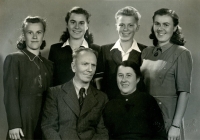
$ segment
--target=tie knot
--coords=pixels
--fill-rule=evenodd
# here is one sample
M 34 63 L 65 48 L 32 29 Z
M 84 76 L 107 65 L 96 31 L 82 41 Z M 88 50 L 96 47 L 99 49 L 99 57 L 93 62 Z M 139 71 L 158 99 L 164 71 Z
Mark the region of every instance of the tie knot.
M 83 96 L 83 95 L 85 92 L 85 88 L 81 88 L 79 92 L 79 95 L 82 96 Z

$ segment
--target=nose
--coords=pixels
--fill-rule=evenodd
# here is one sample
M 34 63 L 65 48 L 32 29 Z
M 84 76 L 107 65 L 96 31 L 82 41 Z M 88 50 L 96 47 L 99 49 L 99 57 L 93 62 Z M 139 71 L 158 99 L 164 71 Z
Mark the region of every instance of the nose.
M 88 71 L 92 72 L 92 65 L 88 65 Z
M 122 82 L 126 82 L 126 76 L 123 76 L 122 81 Z
M 77 22 L 75 25 L 76 30 L 77 29 L 79 28 L 79 24 Z
M 33 35 L 34 40 L 35 39 L 37 39 L 37 34 L 35 32 Z
M 123 30 L 126 30 L 124 31 L 128 30 L 128 26 L 125 25 Z
M 163 26 L 161 24 L 158 28 L 158 30 L 163 30 Z

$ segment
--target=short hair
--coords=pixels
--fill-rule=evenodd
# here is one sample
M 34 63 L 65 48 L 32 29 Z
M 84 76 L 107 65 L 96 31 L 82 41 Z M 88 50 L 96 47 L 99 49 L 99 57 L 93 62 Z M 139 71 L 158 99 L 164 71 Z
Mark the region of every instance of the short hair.
M 136 63 L 132 61 L 128 60 L 124 61 L 120 64 L 118 66 L 117 71 L 117 73 L 120 66 L 128 67 L 132 68 L 135 73 L 137 78 L 140 78 L 141 76 L 140 67 L 141 66 Z
M 78 49 L 74 51 L 72 55 L 73 61 L 74 63 L 76 61 L 79 54 L 84 51 L 86 52 L 90 52 L 94 54 L 97 59 L 98 55 L 96 51 L 90 48 L 79 47 Z
M 21 50 L 25 48 L 26 48 L 26 44 L 24 38 L 24 33 L 25 29 L 29 22 L 30 23 L 41 23 L 43 26 L 44 33 L 46 30 L 46 20 L 38 16 L 27 16 L 22 23 L 22 27 L 21 28 L 22 34 L 20 36 L 18 41 L 17 42 L 17 48 Z M 45 48 L 44 47 L 46 46 L 46 41 L 43 40 L 43 41 L 40 47 L 41 50 Z
M 87 23 L 89 24 L 91 15 L 88 11 L 80 7 L 74 6 L 76 7 L 74 7 L 68 12 L 67 13 L 66 18 L 65 16 L 65 21 L 68 25 L 68 22 L 72 13 L 81 14 L 85 15 Z M 89 31 L 89 29 L 88 29 L 85 34 L 84 37 L 86 41 L 90 44 L 93 43 L 93 36 Z M 70 39 L 70 36 L 67 28 L 66 27 L 66 31 L 64 31 L 60 38 L 60 41 L 65 42 L 66 42 L 69 37 Z
M 129 6 L 127 6 L 117 11 L 117 13 L 115 15 L 115 19 L 117 20 L 119 16 L 123 15 L 126 16 L 133 16 L 137 22 L 138 24 L 141 18 L 141 15 L 138 10 L 133 7 Z
M 177 29 L 173 34 L 170 40 L 171 43 L 178 45 L 184 45 L 186 41 L 185 40 L 182 32 L 182 28 L 179 25 L 179 18 L 177 14 L 176 14 L 174 10 L 171 10 L 166 8 L 162 8 L 154 12 L 154 14 L 152 18 L 154 23 L 155 17 L 157 15 L 162 15 L 160 16 L 166 15 L 170 16 L 172 18 L 174 26 L 177 26 Z M 158 42 L 158 41 L 153 30 L 153 25 L 151 29 L 151 35 L 150 33 L 149 38 L 153 40 L 153 45 L 156 46 L 157 46 Z

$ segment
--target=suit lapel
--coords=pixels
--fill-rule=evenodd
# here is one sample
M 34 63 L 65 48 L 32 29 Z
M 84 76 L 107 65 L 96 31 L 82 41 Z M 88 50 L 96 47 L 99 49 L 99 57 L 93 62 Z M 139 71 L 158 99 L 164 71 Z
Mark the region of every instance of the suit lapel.
M 114 62 L 118 65 L 122 63 L 122 58 L 121 53 L 118 49 L 114 49 L 112 50 L 111 51 L 111 56 Z
M 141 53 L 135 50 L 132 50 L 129 55 L 128 60 L 128 61 L 132 61 L 135 62 L 135 63 L 140 65 L 141 63 Z
M 96 94 L 90 85 L 87 92 L 87 95 L 84 101 L 80 116 L 81 116 L 88 112 L 94 107 L 97 102 L 96 97 L 95 99 L 95 94 Z
M 77 116 L 79 116 L 80 112 L 80 109 L 78 100 L 77 95 L 72 81 L 71 79 L 68 83 L 64 84 L 62 88 L 65 93 L 66 93 L 64 97 L 63 95 L 63 98 L 66 103 Z

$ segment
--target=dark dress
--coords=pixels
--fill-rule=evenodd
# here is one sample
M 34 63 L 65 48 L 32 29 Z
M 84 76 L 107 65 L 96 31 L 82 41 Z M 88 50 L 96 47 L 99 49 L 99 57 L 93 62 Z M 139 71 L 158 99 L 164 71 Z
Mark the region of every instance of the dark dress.
M 148 140 L 153 139 L 162 140 L 167 139 L 167 135 L 165 131 L 164 124 L 164 123 L 161 112 L 154 98 L 150 95 L 145 93 L 138 90 L 137 90 L 131 94 L 126 96 L 120 95 L 117 98 L 110 101 L 107 104 L 104 111 L 104 122 L 109 132 L 110 139 L 125 139 L 144 140 Z
M 118 65 L 122 63 L 122 59 L 121 52 L 117 49 L 115 49 L 111 50 L 111 49 L 115 44 L 114 42 L 113 44 L 105 45 L 101 47 L 101 51 L 99 56 L 98 58 L 98 62 L 97 73 L 98 73 L 97 77 L 100 76 L 104 77 L 103 78 L 102 91 L 104 91 L 107 95 L 109 99 L 109 100 L 114 99 L 118 94 L 119 96 L 120 92 L 117 86 L 116 77 L 116 72 Z M 146 46 L 139 43 L 137 45 L 141 52 L 135 51 L 137 50 L 132 50 L 130 53 L 127 61 L 132 61 L 140 65 L 141 63 L 141 53 L 144 48 L 146 48 Z M 141 83 L 137 85 L 142 85 L 142 83 Z
M 53 70 L 53 66 L 52 62 L 51 62 L 40 55 L 36 56 L 24 48 L 23 50 L 10 54 L 6 58 L 4 62 L 4 74 L 3 78 L 4 86 L 4 101 L 7 115 L 8 125 L 8 129 L 21 128 L 24 134 L 24 139 L 41 139 L 41 132 L 40 123 L 41 119 L 40 114 L 41 116 L 41 110 L 44 100 L 45 96 L 45 92 L 52 83 Z
M 62 47 L 63 43 L 56 43 L 58 44 L 53 44 L 50 49 L 49 56 L 49 58 L 48 59 L 53 62 L 54 62 L 54 69 L 53 84 L 54 86 L 64 84 L 64 83 L 69 81 L 74 77 L 74 73 L 71 68 L 72 58 L 72 52 L 73 54 L 71 47 L 67 45 L 68 46 Z M 96 51 L 97 53 L 100 52 L 100 46 L 93 44 L 92 44 L 88 47 Z

